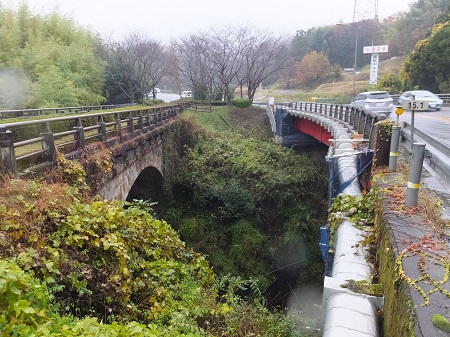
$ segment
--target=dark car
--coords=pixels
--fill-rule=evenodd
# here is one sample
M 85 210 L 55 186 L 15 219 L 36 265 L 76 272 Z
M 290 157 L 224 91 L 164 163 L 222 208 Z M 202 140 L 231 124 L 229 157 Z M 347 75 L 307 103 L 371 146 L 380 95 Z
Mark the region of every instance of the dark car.
M 369 91 L 367 92 L 363 92 L 357 95 L 352 101 L 350 105 L 352 107 L 363 109 L 373 112 L 381 113 L 387 115 L 392 111 L 393 105 L 393 100 L 389 93 L 385 91 Z

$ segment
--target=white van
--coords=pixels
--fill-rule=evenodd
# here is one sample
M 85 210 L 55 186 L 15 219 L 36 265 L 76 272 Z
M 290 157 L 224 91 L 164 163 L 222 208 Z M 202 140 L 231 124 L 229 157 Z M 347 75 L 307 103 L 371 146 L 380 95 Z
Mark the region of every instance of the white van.
M 184 91 L 181 93 L 181 97 L 184 98 L 191 97 L 192 95 L 191 91 Z

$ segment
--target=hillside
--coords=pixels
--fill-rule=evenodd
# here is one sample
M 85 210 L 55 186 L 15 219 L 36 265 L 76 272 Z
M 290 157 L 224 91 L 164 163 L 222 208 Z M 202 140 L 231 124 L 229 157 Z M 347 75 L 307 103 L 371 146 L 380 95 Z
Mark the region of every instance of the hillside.
M 275 101 L 295 101 L 299 100 L 304 101 L 309 99 L 309 97 L 329 97 L 342 96 L 344 99 L 350 97 L 352 93 L 353 77 L 353 72 L 342 72 L 338 80 L 328 83 L 324 83 L 309 91 L 294 88 L 284 89 L 274 88 L 270 87 L 261 91 L 261 100 L 264 101 L 268 97 L 275 97 Z M 379 64 L 378 73 L 380 77 L 386 74 L 391 74 L 398 75 L 406 57 L 397 57 L 382 61 Z M 369 88 L 370 66 L 369 64 L 363 69 L 357 72 L 355 80 L 355 92 L 361 92 Z M 258 100 L 259 96 L 254 99 Z
M 353 73 L 349 72 L 343 72 L 341 75 L 339 80 L 332 83 L 326 83 L 319 86 L 311 92 L 315 93 L 342 93 L 344 92 L 351 93 L 352 89 Z M 391 74 L 398 75 L 404 61 L 406 57 L 396 57 L 383 61 L 379 63 L 378 73 L 379 77 L 380 77 L 386 74 Z M 355 83 L 355 92 L 363 91 L 369 85 L 370 71 L 370 65 L 367 65 L 364 69 L 357 71 Z

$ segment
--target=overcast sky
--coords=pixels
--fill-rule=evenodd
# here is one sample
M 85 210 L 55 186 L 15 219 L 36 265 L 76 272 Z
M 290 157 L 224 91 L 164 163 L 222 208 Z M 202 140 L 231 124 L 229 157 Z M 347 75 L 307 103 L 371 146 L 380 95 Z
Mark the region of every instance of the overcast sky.
M 79 24 L 93 29 L 105 37 L 110 36 L 117 40 L 131 32 L 136 31 L 144 33 L 153 38 L 162 42 L 169 42 L 171 38 L 178 38 L 193 33 L 206 30 L 213 27 L 249 25 L 277 33 L 293 36 L 297 30 L 306 30 L 313 27 L 332 24 L 339 22 L 349 23 L 353 21 L 353 16 L 355 0 L 278 0 L 272 1 L 260 0 L 128 0 L 0 0 L 0 4 L 8 8 L 15 8 L 25 1 L 33 12 L 45 14 L 54 11 L 70 16 Z M 414 0 L 378 0 L 378 17 L 382 19 L 400 11 L 407 11 Z M 357 3 L 366 6 L 375 3 L 375 0 L 357 0 Z

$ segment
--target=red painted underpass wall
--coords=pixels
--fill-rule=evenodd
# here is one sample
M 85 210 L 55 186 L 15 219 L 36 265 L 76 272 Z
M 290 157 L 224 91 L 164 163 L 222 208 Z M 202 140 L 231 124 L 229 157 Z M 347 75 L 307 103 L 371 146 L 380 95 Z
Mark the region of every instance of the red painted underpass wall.
M 300 118 L 296 118 L 295 123 L 295 127 L 297 131 L 307 134 L 327 145 L 330 146 L 332 142 L 328 141 L 333 138 L 332 134 L 326 129 L 320 125 L 312 121 L 306 119 Z

